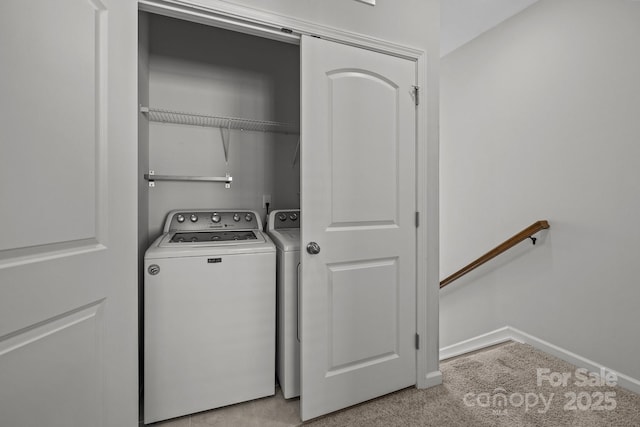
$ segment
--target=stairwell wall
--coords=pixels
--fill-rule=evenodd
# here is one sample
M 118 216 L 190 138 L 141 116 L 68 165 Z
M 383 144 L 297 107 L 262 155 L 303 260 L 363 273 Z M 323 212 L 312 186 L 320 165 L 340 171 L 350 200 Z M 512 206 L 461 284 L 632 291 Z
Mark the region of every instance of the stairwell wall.
M 441 291 L 440 312 L 440 347 L 444 347 L 509 325 L 635 378 L 639 378 L 640 324 L 640 226 L 640 64 L 640 2 L 628 0 L 543 0 L 443 58 L 441 65 L 440 234 L 441 238 L 440 269 L 442 279 L 538 219 L 548 219 L 552 229 L 540 233 L 536 247 L 527 240 Z

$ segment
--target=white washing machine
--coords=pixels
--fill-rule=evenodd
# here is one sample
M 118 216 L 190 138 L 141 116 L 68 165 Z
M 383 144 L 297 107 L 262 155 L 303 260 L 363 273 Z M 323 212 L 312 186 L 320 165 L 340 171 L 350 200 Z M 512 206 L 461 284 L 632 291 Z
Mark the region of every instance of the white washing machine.
M 281 388 L 285 399 L 300 396 L 300 345 L 298 325 L 298 276 L 300 261 L 300 212 L 297 208 L 286 210 L 275 210 L 269 214 L 267 230 L 277 248 L 277 265 L 276 269 L 277 285 L 277 357 L 276 370 Z
M 275 274 L 276 256 L 274 244 L 263 232 L 259 215 L 253 211 L 203 210 L 170 211 L 164 227 L 164 232 L 145 253 L 144 314 L 144 422 L 149 423 L 274 394 L 275 328 Z

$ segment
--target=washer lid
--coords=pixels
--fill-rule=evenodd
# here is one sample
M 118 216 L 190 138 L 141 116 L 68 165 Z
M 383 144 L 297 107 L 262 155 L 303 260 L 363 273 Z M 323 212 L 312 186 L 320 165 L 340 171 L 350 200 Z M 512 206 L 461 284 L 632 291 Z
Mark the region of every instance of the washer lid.
M 269 237 L 260 231 L 254 230 L 256 239 L 246 240 L 206 241 L 197 241 L 171 242 L 172 238 L 179 232 L 172 232 L 166 233 L 156 239 L 152 245 L 147 250 L 145 254 L 145 259 L 160 258 L 168 258 L 202 256 L 225 255 L 246 254 L 268 252 L 275 252 L 275 246 Z
M 168 246 L 173 244 L 177 244 L 181 246 L 188 245 L 192 243 L 212 244 L 233 243 L 239 244 L 244 243 L 255 243 L 265 241 L 262 237 L 259 239 L 255 232 L 250 230 L 243 230 L 239 231 L 235 230 L 219 230 L 215 231 L 175 232 L 169 241 L 164 241 L 162 246 Z

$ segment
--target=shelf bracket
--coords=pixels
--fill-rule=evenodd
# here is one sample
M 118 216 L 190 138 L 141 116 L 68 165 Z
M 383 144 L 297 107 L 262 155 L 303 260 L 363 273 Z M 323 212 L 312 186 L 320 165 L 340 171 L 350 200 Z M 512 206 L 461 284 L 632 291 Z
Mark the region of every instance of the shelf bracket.
M 292 163 L 292 169 L 294 168 L 299 159 L 300 141 L 300 137 L 299 137 L 296 145 Z
M 231 132 L 230 133 L 231 127 L 231 120 L 228 120 L 226 128 L 221 127 L 220 130 L 222 140 L 225 159 L 225 164 L 229 165 L 228 164 L 228 160 L 229 148 Z M 225 136 L 225 128 L 226 130 L 226 139 Z
M 155 171 L 153 170 L 149 170 L 148 174 L 145 174 L 144 178 L 147 180 L 148 180 L 148 186 L 151 188 L 155 187 L 155 181 L 154 177 L 155 175 Z

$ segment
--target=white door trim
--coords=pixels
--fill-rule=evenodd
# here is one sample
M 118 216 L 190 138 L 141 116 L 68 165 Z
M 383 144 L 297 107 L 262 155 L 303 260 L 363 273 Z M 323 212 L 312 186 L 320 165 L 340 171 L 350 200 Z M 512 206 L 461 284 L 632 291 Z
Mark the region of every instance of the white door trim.
M 425 388 L 442 383 L 438 359 L 439 274 L 438 245 L 439 232 L 437 183 L 438 179 L 437 160 L 438 152 L 428 147 L 427 109 L 429 96 L 426 85 L 427 81 L 428 58 L 425 51 L 356 33 L 342 30 L 291 17 L 233 4 L 219 0 L 208 0 L 206 6 L 187 0 L 138 0 L 140 10 L 286 42 L 298 44 L 302 34 L 317 36 L 327 40 L 375 51 L 416 61 L 417 85 L 420 89 L 421 101 L 416 109 L 417 155 L 416 211 L 420 212 L 421 223 L 417 230 L 417 259 L 416 310 L 417 320 L 416 331 L 420 337 L 420 347 L 417 351 L 417 374 L 416 383 L 418 388 Z M 427 180 L 436 184 L 429 187 Z
M 279 14 L 267 12 L 245 6 L 234 5 L 220 0 L 209 0 L 207 6 L 187 0 L 138 0 L 140 10 L 223 28 L 267 38 L 298 44 L 302 34 L 319 37 L 327 40 L 355 46 L 416 61 L 426 53 L 422 50 L 352 32 L 339 29 Z

